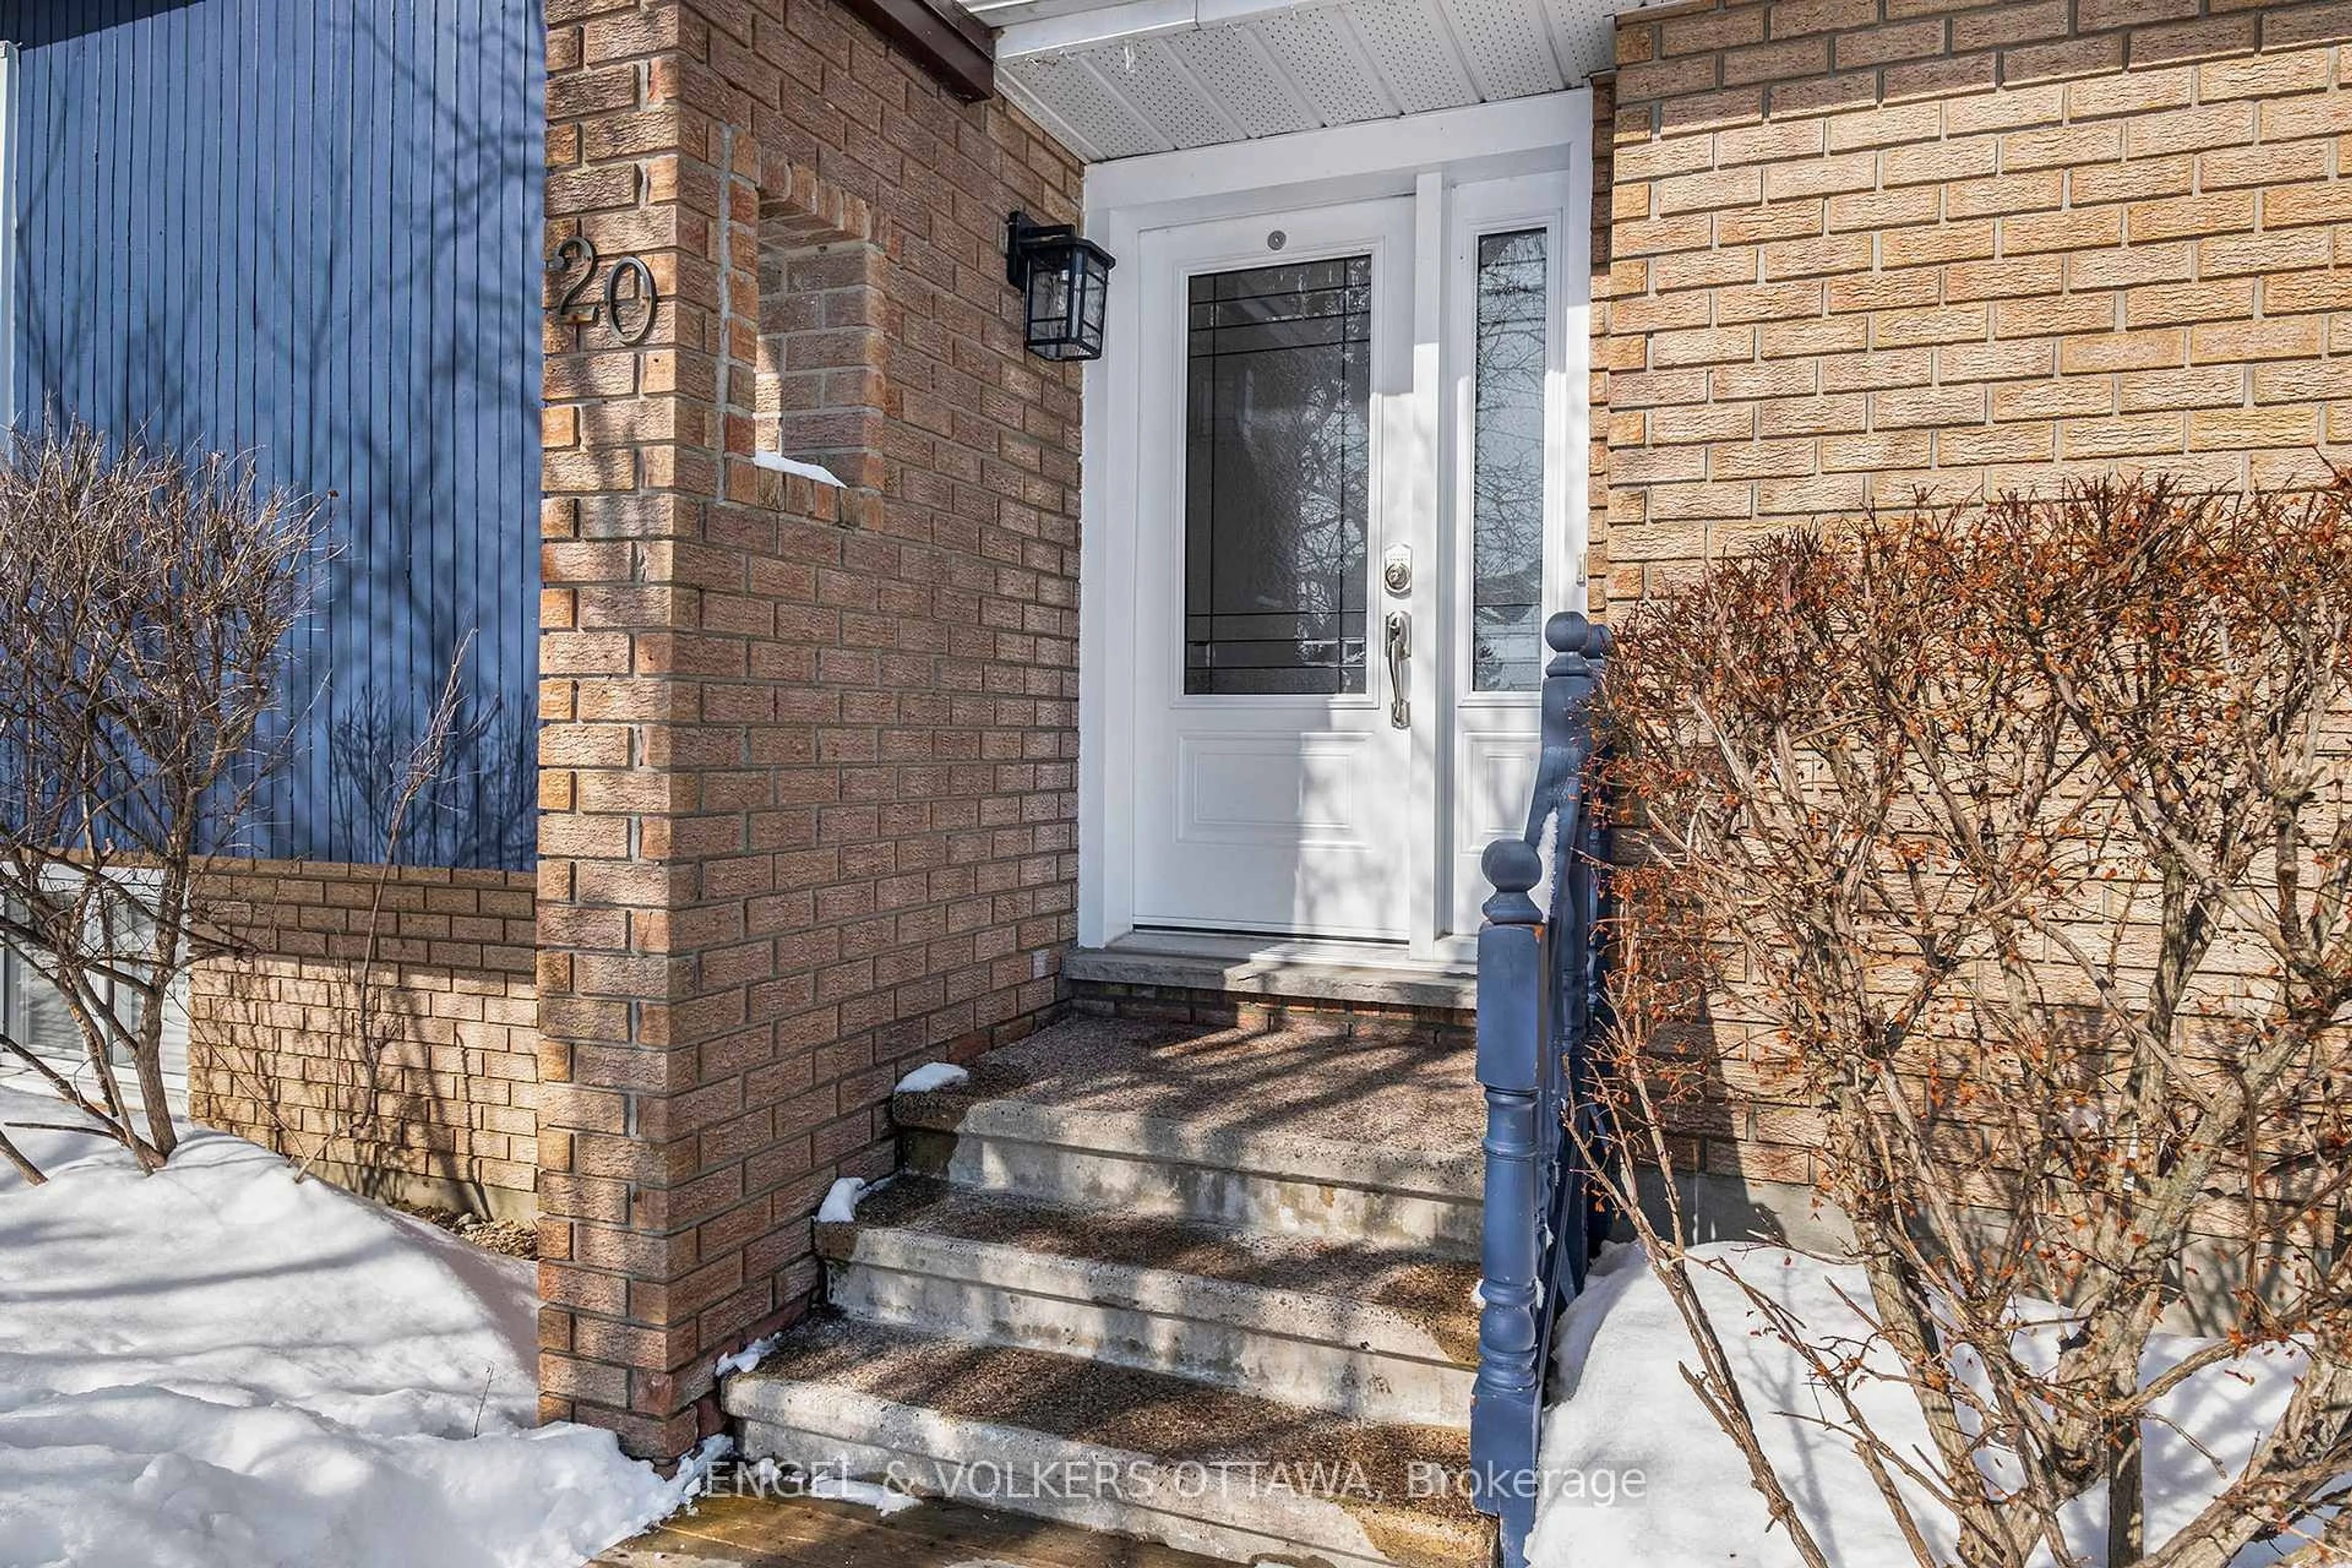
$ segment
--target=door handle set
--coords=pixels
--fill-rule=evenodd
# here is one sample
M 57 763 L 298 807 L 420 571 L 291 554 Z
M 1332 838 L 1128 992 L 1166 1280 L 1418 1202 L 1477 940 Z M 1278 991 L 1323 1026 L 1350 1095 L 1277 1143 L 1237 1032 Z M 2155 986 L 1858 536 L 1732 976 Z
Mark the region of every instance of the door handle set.
M 1385 617 L 1383 639 L 1391 692 L 1390 721 L 1392 727 L 1400 730 L 1411 728 L 1411 713 L 1407 668 L 1412 651 L 1412 618 L 1409 611 L 1398 609 L 1388 612 Z

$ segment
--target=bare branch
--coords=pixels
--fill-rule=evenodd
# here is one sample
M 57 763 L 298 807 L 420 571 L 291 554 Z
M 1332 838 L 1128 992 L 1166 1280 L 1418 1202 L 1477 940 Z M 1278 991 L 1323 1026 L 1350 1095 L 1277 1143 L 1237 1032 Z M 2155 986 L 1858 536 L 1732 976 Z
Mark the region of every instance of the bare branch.
M 2053 500 L 1906 510 L 1780 536 L 1640 606 L 1621 626 L 1604 687 L 1611 790 L 1620 811 L 1617 964 L 1601 1085 L 1611 1195 L 1631 1211 L 1668 1194 L 1665 1219 L 1634 1227 L 1691 1329 L 1707 1408 L 1747 1454 L 1759 1453 L 1753 1421 L 1709 1360 L 1702 1300 L 1675 1183 L 1742 1104 L 1807 1128 L 1819 1201 L 1852 1226 L 1869 1289 L 1851 1303 L 1867 1342 L 1834 1342 L 1735 1279 L 1830 1407 L 1813 1420 L 1850 1443 L 1916 1552 L 1913 1489 L 1949 1509 L 1971 1567 L 2080 1558 L 2063 1537 L 2076 1499 L 2106 1489 L 2110 1563 L 2154 1563 L 2292 1527 L 2352 1465 L 2352 1437 L 2336 1408 L 2352 1335 L 2346 1197 L 2352 1181 L 2352 493 L 2210 495 L 2157 481 L 2083 485 Z M 2296 1344 L 2311 1358 L 2281 1425 L 2192 1530 L 2205 1545 L 2141 1543 L 2139 1452 L 2160 1402 L 2260 1347 Z M 1893 1364 L 1919 1405 L 1932 1451 L 1898 1453 L 1871 1428 L 1856 1394 Z M 2214 1339 L 2143 1381 L 2152 1335 L 2191 1293 Z

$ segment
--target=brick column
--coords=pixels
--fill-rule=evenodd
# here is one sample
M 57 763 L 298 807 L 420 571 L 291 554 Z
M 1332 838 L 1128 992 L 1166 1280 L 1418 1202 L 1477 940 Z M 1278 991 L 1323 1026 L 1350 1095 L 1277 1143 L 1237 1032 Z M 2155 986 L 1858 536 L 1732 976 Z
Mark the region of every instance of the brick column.
M 1071 216 L 1076 167 L 1002 105 L 959 105 L 824 0 L 550 0 L 549 247 L 579 233 L 608 258 L 643 257 L 664 298 L 650 336 L 631 349 L 601 326 L 551 326 L 547 343 L 540 930 L 543 1411 L 615 1427 L 634 1453 L 674 1456 L 709 1426 L 712 1360 L 798 1313 L 817 1281 L 809 1218 L 831 1180 L 889 1170 L 888 1088 L 908 1066 L 1010 1038 L 1056 1004 L 1058 948 L 1072 936 L 1076 375 L 1025 359 L 994 246 L 1004 209 Z M 796 458 L 834 464 L 848 489 L 782 479 L 751 461 L 761 429 Z
M 692 732 L 694 690 L 677 678 L 694 659 L 692 564 L 700 496 L 711 494 L 718 471 L 710 331 L 719 291 L 709 252 L 719 181 L 708 162 L 712 125 L 677 101 L 678 42 L 694 22 L 681 7 L 575 3 L 549 5 L 549 246 L 577 233 L 609 258 L 634 253 L 647 263 L 663 296 L 649 336 L 629 348 L 604 327 L 549 324 L 545 370 L 541 888 L 542 1412 L 615 1426 L 633 1452 L 675 1455 L 697 1436 L 688 1372 L 700 1343 L 699 1315 L 735 1281 L 700 1278 L 692 1220 L 734 1194 L 694 1184 L 693 1146 L 679 1132 L 714 1110 L 700 1100 L 698 1047 L 728 1020 L 698 997 L 697 923 L 681 918 L 699 887 L 699 868 L 677 841 L 697 781 L 670 765 Z

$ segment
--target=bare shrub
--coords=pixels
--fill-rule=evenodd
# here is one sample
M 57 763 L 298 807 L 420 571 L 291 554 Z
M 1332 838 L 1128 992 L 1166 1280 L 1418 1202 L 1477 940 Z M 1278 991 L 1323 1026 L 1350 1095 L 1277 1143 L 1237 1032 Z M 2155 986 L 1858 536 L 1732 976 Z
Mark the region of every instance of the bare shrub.
M 442 687 L 419 734 L 376 748 L 383 763 L 383 826 L 357 957 L 347 965 L 348 1012 L 349 1041 L 357 1074 L 330 1106 L 330 1123 L 310 1156 L 298 1162 L 298 1173 L 304 1174 L 342 1138 L 358 1163 L 357 1184 L 371 1196 L 381 1196 L 387 1173 L 394 1169 L 401 1134 L 401 1120 L 385 1112 L 385 1068 L 406 1037 L 408 1019 L 398 1003 L 398 986 L 385 986 L 386 898 L 407 845 L 413 814 L 444 775 L 463 710 L 465 667 L 473 641 L 470 631 L 461 637 L 447 668 Z
M 1804 1361 L 1836 1444 L 1860 1456 L 1919 1562 L 1997 1565 L 2090 1562 L 2074 1501 L 2105 1493 L 2105 1563 L 2218 1568 L 2258 1539 L 2317 1554 L 2352 1542 L 2352 1513 L 2327 1514 L 2352 1473 L 2352 1262 L 2344 1233 L 2352 1139 L 2344 1026 L 2352 994 L 2352 493 L 2210 495 L 2154 482 L 2082 487 L 2058 500 L 1889 514 L 1781 536 L 1635 612 L 1622 628 L 1603 694 L 1622 830 L 1620 966 L 1604 1078 L 1616 1142 L 1594 1153 L 1694 1336 L 1693 1388 L 1747 1457 L 1754 1482 L 1807 1563 L 1829 1563 L 1762 1441 L 1724 1348 L 1697 1286 L 1711 1269 Z M 1685 1196 L 1700 1141 L 1745 1096 L 1818 1127 L 1818 1196 L 1850 1223 L 1867 1286 L 1860 1339 L 1831 1339 L 1744 1283 L 1719 1253 L 1693 1254 Z M 2141 1445 L 2160 1400 L 2190 1375 L 2265 1350 L 2299 1366 L 2292 1399 L 2245 1464 L 2217 1471 L 2220 1497 L 2169 1540 L 2144 1541 Z M 1892 1380 L 1916 1395 L 1929 1441 L 1895 1441 L 1869 1418 L 1865 1393 Z M 2147 1359 L 2160 1318 L 2193 1310 L 2211 1343 L 2169 1367 Z
M 116 1139 L 149 1171 L 162 1166 L 176 1145 L 162 1068 L 166 997 L 217 928 L 199 901 L 198 873 L 207 854 L 232 853 L 281 748 L 286 637 L 307 616 L 320 535 L 317 509 L 282 490 L 262 490 L 248 463 L 218 455 L 191 461 L 76 426 L 49 437 L 17 437 L 0 467 L 0 933 L 55 989 L 80 1040 L 92 1090 L 42 1058 L 27 1042 L 0 1035 L 0 1051 L 29 1067 L 83 1120 L 60 1125 Z M 42 1173 L 1 1135 L 0 1152 L 31 1182 Z

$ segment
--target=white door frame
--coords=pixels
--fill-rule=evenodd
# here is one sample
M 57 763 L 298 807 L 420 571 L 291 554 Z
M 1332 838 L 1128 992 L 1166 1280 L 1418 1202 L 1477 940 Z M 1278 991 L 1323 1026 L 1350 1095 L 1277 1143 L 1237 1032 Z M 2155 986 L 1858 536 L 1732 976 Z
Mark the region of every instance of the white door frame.
M 1094 165 L 1086 174 L 1086 232 L 1118 258 L 1136 256 L 1139 237 L 1149 228 L 1384 195 L 1411 195 L 1415 203 L 1413 440 L 1432 458 L 1418 466 L 1411 504 L 1435 508 L 1452 477 L 1438 459 L 1450 444 L 1443 438 L 1444 278 L 1450 258 L 1448 191 L 1465 181 L 1565 170 L 1571 183 L 1570 212 L 1590 211 L 1592 127 L 1589 88 L 1549 95 Z M 1080 636 L 1079 945 L 1098 948 L 1134 929 L 1136 841 L 1131 813 L 1138 714 L 1128 697 L 1138 655 L 1134 605 L 1139 567 L 1134 519 L 1116 501 L 1112 476 L 1135 474 L 1142 437 L 1139 360 L 1143 331 L 1141 289 L 1113 273 L 1104 355 L 1084 377 Z M 1436 960 L 1460 941 L 1439 942 L 1449 919 L 1451 792 L 1436 770 L 1426 770 L 1412 805 L 1423 831 L 1412 845 L 1412 957 Z M 1587 535 L 1585 488 L 1589 447 L 1589 289 L 1572 286 L 1560 302 L 1567 405 L 1569 547 L 1580 562 Z M 1570 223 L 1562 268 L 1571 286 L 1590 278 L 1590 225 Z M 1581 589 L 1564 583 L 1553 608 L 1573 607 Z

